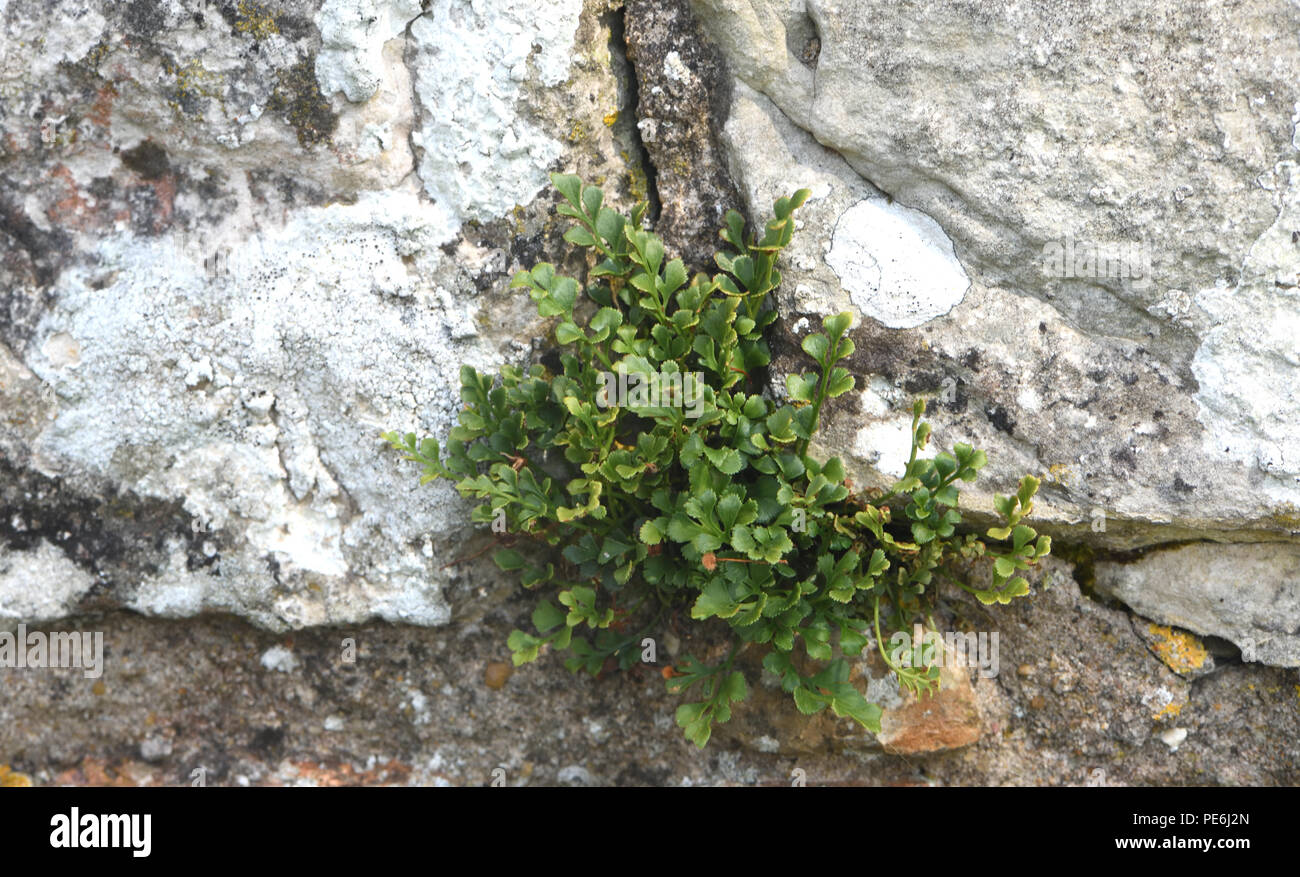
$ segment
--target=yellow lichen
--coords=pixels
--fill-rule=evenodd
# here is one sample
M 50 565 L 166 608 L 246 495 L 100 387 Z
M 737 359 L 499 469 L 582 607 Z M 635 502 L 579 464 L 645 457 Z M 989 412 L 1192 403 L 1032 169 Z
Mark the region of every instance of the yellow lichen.
M 168 100 L 168 104 L 175 112 L 185 112 L 182 101 L 191 100 L 203 97 L 216 99 L 220 103 L 224 104 L 224 80 L 221 75 L 206 70 L 196 58 L 181 66 L 175 65 L 165 60 L 162 65 L 165 72 L 175 78 L 175 93 L 177 100 Z
M 648 199 L 648 181 L 644 172 L 638 163 L 634 161 L 627 152 L 622 152 L 621 156 L 627 168 L 628 191 L 633 201 L 640 202 Z
M 603 122 L 607 127 L 611 127 L 618 121 L 619 115 L 618 111 L 610 113 L 603 117 Z
M 1176 673 L 1183 675 L 1201 669 L 1208 658 L 1208 653 L 1198 638 L 1191 634 L 1183 631 L 1174 631 L 1171 627 L 1157 625 L 1153 623 L 1148 626 L 1148 631 L 1159 639 L 1152 645 L 1155 653 L 1163 663 Z
M 12 771 L 8 765 L 0 764 L 0 787 L 29 787 L 33 786 L 31 778 L 24 774 Z
M 235 31 L 250 35 L 255 39 L 264 39 L 279 32 L 273 16 L 266 8 L 257 3 L 246 0 L 241 0 L 237 6 L 238 13 L 236 17 Z
M 1165 719 L 1177 717 L 1180 713 L 1184 705 L 1179 703 L 1170 703 L 1164 707 L 1152 717 L 1157 721 Z
M 1050 465 L 1047 471 L 1044 475 L 1042 480 L 1059 484 L 1063 486 L 1067 486 L 1071 484 L 1075 478 L 1074 474 L 1067 465 L 1059 463 Z

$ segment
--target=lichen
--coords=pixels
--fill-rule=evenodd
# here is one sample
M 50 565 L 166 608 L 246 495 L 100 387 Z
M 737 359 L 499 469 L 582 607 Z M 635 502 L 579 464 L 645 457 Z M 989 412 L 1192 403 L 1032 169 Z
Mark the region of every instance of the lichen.
M 1269 517 L 1271 522 L 1289 530 L 1295 530 L 1300 531 L 1300 507 L 1292 503 L 1283 503 L 1277 507 Z
M 1209 656 L 1207 651 L 1197 637 L 1184 631 L 1175 631 L 1170 627 L 1150 623 L 1147 631 L 1158 639 L 1152 646 L 1156 656 L 1172 670 L 1180 675 L 1186 675 L 1202 668 Z
M 12 771 L 8 765 L 0 764 L 0 787 L 29 787 L 33 786 L 31 778 L 24 774 L 18 772 Z
M 628 194 L 631 200 L 638 202 L 648 199 L 649 189 L 647 176 L 640 164 L 630 156 L 628 152 L 624 151 L 620 155 L 627 168 L 626 174 L 627 178 Z
M 237 5 L 237 13 L 234 28 L 237 32 L 250 35 L 255 39 L 262 40 L 279 33 L 279 29 L 272 14 L 261 4 L 247 0 L 241 0 Z
M 315 55 L 307 55 L 297 65 L 278 72 L 278 83 L 268 102 L 268 109 L 282 117 L 296 132 L 300 145 L 307 148 L 329 141 L 338 125 L 338 118 L 320 90 L 315 73 Z
M 196 58 L 182 65 L 163 58 L 162 65 L 164 72 L 174 78 L 175 82 L 171 92 L 172 98 L 166 102 L 175 112 L 194 117 L 201 116 L 205 109 L 204 99 L 216 99 L 219 103 L 223 101 L 225 81 L 223 77 L 219 74 L 206 70 Z
M 577 144 L 582 142 L 588 137 L 588 132 L 584 123 L 580 120 L 575 120 L 571 126 L 566 138 L 569 142 Z
M 1153 719 L 1157 721 L 1176 718 L 1180 714 L 1182 709 L 1185 704 L 1175 702 L 1171 702 L 1154 714 Z

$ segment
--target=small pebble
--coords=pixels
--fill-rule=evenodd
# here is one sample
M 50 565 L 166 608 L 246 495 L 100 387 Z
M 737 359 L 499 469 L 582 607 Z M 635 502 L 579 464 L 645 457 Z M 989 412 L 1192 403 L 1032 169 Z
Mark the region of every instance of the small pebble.
M 149 736 L 140 745 L 140 755 L 146 762 L 154 762 L 162 760 L 171 754 L 173 746 L 170 740 L 161 736 Z
M 1171 751 L 1176 751 L 1188 736 L 1188 732 L 1186 728 L 1170 728 L 1159 735 L 1160 739 L 1169 747 Z
M 488 662 L 484 675 L 484 682 L 487 687 L 494 690 L 498 690 L 504 687 L 514 670 L 509 662 Z
M 590 773 L 584 768 L 578 765 L 570 765 L 561 769 L 558 773 L 558 782 L 567 786 L 590 786 L 594 784 L 594 780 Z
M 290 673 L 298 669 L 299 663 L 293 652 L 282 646 L 277 645 L 270 648 L 261 655 L 260 664 L 267 669 L 286 673 Z

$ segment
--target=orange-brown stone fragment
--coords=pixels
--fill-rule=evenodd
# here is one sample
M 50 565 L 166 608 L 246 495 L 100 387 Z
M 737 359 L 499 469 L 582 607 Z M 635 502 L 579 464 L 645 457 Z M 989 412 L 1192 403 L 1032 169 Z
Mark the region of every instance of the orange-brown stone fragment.
M 884 711 L 881 720 L 881 732 L 878 739 L 887 752 L 894 754 L 918 754 L 959 748 L 978 741 L 983 732 L 983 721 L 976 704 L 974 691 L 964 670 L 948 670 L 942 670 L 940 691 L 932 695 L 924 695 L 919 698 L 909 695 L 904 706 Z
M 499 690 L 505 685 L 512 674 L 514 668 L 507 662 L 501 662 L 489 662 L 486 667 L 484 675 L 484 682 L 487 687 L 494 690 Z

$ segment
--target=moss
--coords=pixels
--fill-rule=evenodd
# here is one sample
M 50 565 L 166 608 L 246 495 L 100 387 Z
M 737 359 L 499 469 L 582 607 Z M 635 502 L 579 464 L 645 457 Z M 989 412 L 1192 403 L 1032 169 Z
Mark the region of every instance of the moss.
M 629 199 L 634 202 L 649 201 L 648 179 L 641 165 L 631 157 L 625 150 L 620 154 L 627 168 L 627 183 Z
M 1095 571 L 1096 551 L 1090 546 L 1083 543 L 1070 544 L 1058 540 L 1053 543 L 1053 555 L 1065 560 L 1074 566 L 1074 577 L 1084 592 L 1091 597 L 1096 597 L 1096 576 Z
M 1268 517 L 1269 521 L 1283 528 L 1300 531 L 1300 508 L 1292 503 L 1283 503 Z

